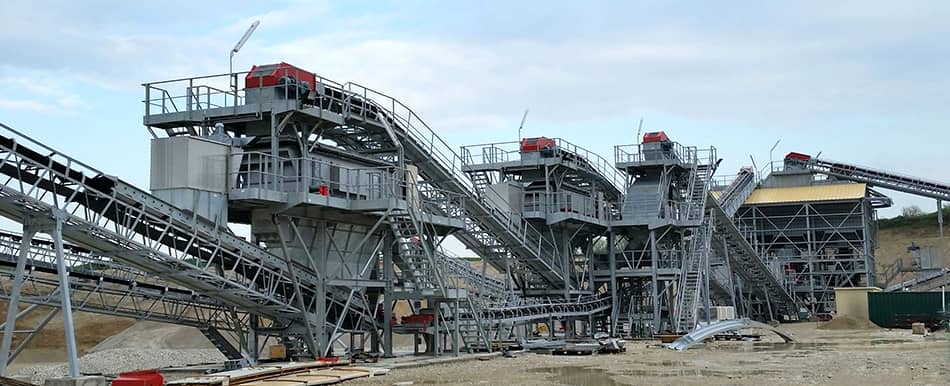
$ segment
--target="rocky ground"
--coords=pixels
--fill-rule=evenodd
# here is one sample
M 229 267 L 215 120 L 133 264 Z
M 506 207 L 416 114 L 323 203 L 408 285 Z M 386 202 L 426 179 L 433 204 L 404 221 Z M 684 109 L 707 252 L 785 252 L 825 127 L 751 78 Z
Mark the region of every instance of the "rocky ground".
M 682 352 L 659 348 L 650 342 L 628 342 L 628 352 L 623 354 L 580 357 L 520 354 L 515 359 L 495 358 L 488 361 L 469 361 L 416 368 L 398 369 L 383 377 L 354 381 L 352 385 L 389 385 L 405 382 L 421 385 L 566 385 L 589 386 L 646 385 L 670 384 L 677 385 L 770 385 L 793 384 L 872 385 L 950 385 L 950 342 L 945 331 L 925 337 L 911 335 L 910 330 L 885 330 L 879 329 L 839 330 L 817 329 L 814 322 L 782 326 L 800 338 L 798 343 L 786 344 L 769 336 L 761 342 L 720 342 Z
M 186 327 L 143 321 L 137 323 L 102 341 L 80 357 L 80 371 L 85 374 L 101 374 L 112 375 L 129 371 L 195 364 L 220 362 L 226 359 L 197 329 Z M 11 368 L 13 376 L 26 377 L 36 384 L 42 384 L 46 378 L 64 376 L 67 372 L 68 368 L 64 361 L 63 349 L 36 349 L 24 351 L 23 357 L 17 359 Z

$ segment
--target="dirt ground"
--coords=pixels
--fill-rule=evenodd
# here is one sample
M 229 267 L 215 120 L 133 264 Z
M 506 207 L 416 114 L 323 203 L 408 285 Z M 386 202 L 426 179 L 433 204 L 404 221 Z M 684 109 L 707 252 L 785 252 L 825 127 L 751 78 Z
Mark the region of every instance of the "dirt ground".
M 680 352 L 654 346 L 655 342 L 627 342 L 628 351 L 622 354 L 568 357 L 520 353 L 513 360 L 497 357 L 487 361 L 472 360 L 418 368 L 396 369 L 386 376 L 354 381 L 352 385 L 392 385 L 401 382 L 411 382 L 416 385 L 565 385 L 588 386 L 645 385 L 671 384 L 676 385 L 773 385 L 796 384 L 868 385 L 950 385 L 950 341 L 945 331 L 925 337 L 915 336 L 908 330 L 817 330 L 815 322 L 782 326 L 797 337 L 800 342 L 787 344 L 772 336 L 764 336 L 762 342 L 718 342 Z

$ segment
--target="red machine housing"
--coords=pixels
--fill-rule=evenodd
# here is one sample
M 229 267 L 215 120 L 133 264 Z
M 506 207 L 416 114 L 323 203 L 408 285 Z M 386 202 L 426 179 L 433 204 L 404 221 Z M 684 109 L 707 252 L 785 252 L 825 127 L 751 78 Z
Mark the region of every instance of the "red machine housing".
M 663 130 L 658 132 L 648 132 L 643 134 L 642 143 L 665 142 L 669 142 L 670 140 Z
M 163 377 L 155 370 L 146 370 L 144 371 L 130 372 L 121 374 L 111 382 L 113 386 L 163 386 Z
M 553 150 L 555 146 L 555 140 L 545 137 L 536 137 L 532 138 L 522 138 L 520 145 L 520 152 L 536 152 L 540 151 L 544 149 L 549 149 Z
M 795 152 L 791 152 L 786 155 L 785 159 L 791 159 L 806 162 L 810 160 L 810 155 Z
M 286 77 L 292 78 L 299 82 L 306 82 L 312 88 L 316 83 L 316 75 L 284 62 L 276 64 L 258 65 L 253 66 L 250 72 L 245 77 L 245 88 L 268 87 L 281 85 L 280 79 Z

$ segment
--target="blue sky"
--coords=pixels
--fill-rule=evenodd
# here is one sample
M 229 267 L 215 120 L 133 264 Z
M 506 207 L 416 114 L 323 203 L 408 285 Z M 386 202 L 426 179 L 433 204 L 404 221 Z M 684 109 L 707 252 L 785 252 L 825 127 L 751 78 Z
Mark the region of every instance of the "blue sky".
M 761 168 L 768 161 L 770 145 L 781 138 L 775 159 L 790 151 L 821 153 L 827 157 L 949 182 L 946 127 L 948 120 L 950 50 L 944 40 L 950 33 L 950 3 L 937 1 L 893 2 L 788 2 L 764 5 L 751 2 L 619 1 L 615 2 L 413 1 L 266 2 L 254 1 L 171 1 L 136 4 L 132 2 L 2 2 L 0 14 L 7 16 L 0 37 L 5 53 L 0 60 L 0 120 L 100 169 L 147 188 L 149 136 L 141 123 L 143 82 L 225 72 L 228 52 L 252 20 L 261 19 L 262 25 L 235 59 L 235 69 L 284 60 L 340 82 L 354 81 L 394 95 L 416 111 L 453 146 L 515 139 L 522 112 L 530 108 L 525 135 L 559 136 L 612 158 L 613 145 L 635 142 L 637 120 L 644 117 L 646 130 L 664 130 L 682 144 L 716 146 L 724 160 L 721 173 L 730 174 L 754 158 Z M 901 206 L 916 205 L 932 210 L 933 202 L 895 193 L 896 208 L 882 212 L 883 217 L 897 214 Z

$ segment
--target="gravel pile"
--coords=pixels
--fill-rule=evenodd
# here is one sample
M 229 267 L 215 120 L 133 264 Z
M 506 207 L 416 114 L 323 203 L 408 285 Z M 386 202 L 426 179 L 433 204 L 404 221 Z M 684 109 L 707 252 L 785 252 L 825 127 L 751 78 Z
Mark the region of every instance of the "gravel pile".
M 122 372 L 196 364 L 221 362 L 227 359 L 219 351 L 212 349 L 153 349 L 147 350 L 123 348 L 125 349 L 111 349 L 90 353 L 80 358 L 80 371 L 84 374 L 92 374 L 115 375 Z M 27 366 L 19 369 L 12 375 L 19 376 L 31 376 L 33 384 L 43 384 L 45 379 L 65 376 L 68 371 L 68 364 Z

